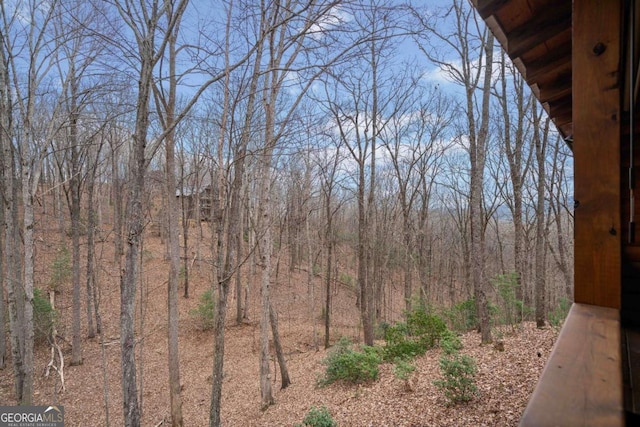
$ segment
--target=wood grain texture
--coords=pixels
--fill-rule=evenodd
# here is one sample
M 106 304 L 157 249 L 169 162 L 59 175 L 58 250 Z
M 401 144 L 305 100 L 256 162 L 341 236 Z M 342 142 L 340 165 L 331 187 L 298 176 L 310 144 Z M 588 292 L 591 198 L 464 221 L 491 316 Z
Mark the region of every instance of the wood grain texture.
M 624 426 L 621 360 L 621 339 L 619 310 L 583 304 L 574 304 L 571 309 L 536 388 L 520 422 L 520 427 L 575 426 Z
M 572 60 L 573 64 L 573 118 L 574 140 L 575 196 L 577 207 L 575 212 L 575 302 L 620 308 L 621 260 L 620 191 L 620 85 L 619 73 L 620 53 L 620 2 L 614 1 L 583 0 L 574 3 Z

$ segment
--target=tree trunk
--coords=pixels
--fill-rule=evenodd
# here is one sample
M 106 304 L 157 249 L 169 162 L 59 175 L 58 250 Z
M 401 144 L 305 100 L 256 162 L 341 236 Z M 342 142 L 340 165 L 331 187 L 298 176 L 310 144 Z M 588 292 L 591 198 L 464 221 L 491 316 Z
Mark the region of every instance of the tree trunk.
M 238 265 L 235 275 L 236 308 L 236 325 L 241 325 L 243 321 L 242 296 L 242 288 L 241 265 Z M 238 259 L 241 259 L 243 255 L 243 236 L 244 232 L 243 221 L 243 216 L 244 210 L 239 208 L 238 216 L 239 214 L 238 223 L 239 221 L 238 236 L 231 236 L 237 240 L 237 245 Z M 238 192 L 241 193 L 242 189 Z
M 119 168 L 118 165 L 120 160 L 119 157 L 117 142 L 114 140 L 115 136 L 111 134 L 111 156 L 112 178 L 112 189 L 113 213 L 114 247 L 114 260 L 121 267 L 121 258 L 124 253 L 124 245 L 122 237 L 123 223 L 123 186 L 121 181 Z
M 0 127 L 6 131 L 0 133 L 0 227 L 2 227 L 0 231 L 0 369 L 5 369 L 6 363 L 6 329 L 5 325 L 6 309 L 4 298 L 5 283 L 8 291 L 10 286 L 11 254 L 10 250 L 11 210 L 10 203 L 13 199 L 11 194 L 12 188 L 13 172 L 12 161 L 10 148 L 10 127 L 9 123 L 11 111 L 10 102 L 8 95 L 10 91 L 3 49 L 0 49 Z
M 546 274 L 545 267 L 546 263 L 545 256 L 546 237 L 545 228 L 545 204 L 546 172 L 545 168 L 546 154 L 547 138 L 549 123 L 547 118 L 543 134 L 544 135 L 540 136 L 540 117 L 537 113 L 537 101 L 533 100 L 533 112 L 534 119 L 533 128 L 533 136 L 535 147 L 538 170 L 536 213 L 535 267 L 536 284 L 535 291 L 535 310 L 536 326 L 540 328 L 544 327 L 546 322 Z
M 144 44 L 140 47 L 141 53 L 135 131 L 133 137 L 133 155 L 130 167 L 131 181 L 126 209 L 126 228 L 127 232 L 125 262 L 121 282 L 120 342 L 121 346 L 121 361 L 125 427 L 138 427 L 141 421 L 140 408 L 138 402 L 135 350 L 136 342 L 134 326 L 135 316 L 135 305 L 139 264 L 139 255 L 144 223 L 143 196 L 145 183 L 146 160 L 145 155 L 146 141 L 149 124 L 149 104 L 153 70 L 153 46 Z
M 277 315 L 271 304 L 269 310 L 271 327 L 273 336 L 276 355 L 280 369 L 281 377 L 281 389 L 287 388 L 291 383 L 284 355 L 284 351 L 281 343 L 279 334 L 278 325 Z
M 170 261 L 168 283 L 168 359 L 170 400 L 172 427 L 183 426 L 180 374 L 179 349 L 179 322 L 178 299 L 178 287 L 180 264 L 179 231 L 179 215 L 177 201 L 175 194 L 176 189 L 175 162 L 175 145 L 173 132 L 169 132 L 165 139 L 166 169 L 167 213 L 168 223 L 168 247 Z M 167 119 L 167 123 L 172 123 L 172 119 Z
M 330 345 L 330 335 L 331 313 L 331 287 L 333 252 L 333 241 L 332 218 L 330 205 L 327 201 L 327 220 L 326 237 L 327 245 L 325 279 L 325 306 L 324 313 L 325 311 L 324 325 L 325 329 L 324 344 L 325 349 L 328 349 Z
M 6 328 L 5 321 L 6 317 L 5 312 L 5 303 L 4 299 L 5 289 L 4 254 L 0 254 L 0 370 L 5 369 L 6 349 Z M 0 138 L 0 228 L 0 248 L 5 248 L 5 235 L 6 231 L 5 216 L 5 209 L 4 205 L 5 197 L 5 185 L 4 185 L 6 177 L 5 164 L 2 149 L 2 141 Z M 0 108 L 0 111 L 5 111 Z
M 161 102 L 157 102 L 159 116 L 164 117 L 162 121 L 165 133 L 165 170 L 167 205 L 167 248 L 169 256 L 169 269 L 167 293 L 168 315 L 168 351 L 169 385 L 171 421 L 173 427 L 179 427 L 183 425 L 180 369 L 179 352 L 179 319 L 178 296 L 180 264 L 180 243 L 179 239 L 180 215 L 176 192 L 177 185 L 175 151 L 175 116 L 177 83 L 176 64 L 176 40 L 179 29 L 180 16 L 169 36 L 167 44 L 169 55 L 168 97 Z M 183 229 L 186 252 L 187 246 L 188 224 L 182 223 L 187 229 Z M 173 12 L 170 7 L 167 11 L 167 20 L 171 21 Z M 155 91 L 159 98 L 159 91 Z M 160 106 L 164 106 L 164 112 Z
M 22 394 L 19 400 L 20 404 L 27 406 L 32 404 L 33 392 L 34 348 L 33 300 L 34 286 L 34 256 L 35 252 L 34 229 L 35 224 L 33 200 L 33 195 L 31 189 L 33 182 L 37 182 L 37 174 L 32 169 L 29 148 L 23 146 L 22 175 L 22 196 L 24 221 L 22 231 L 24 246 L 23 282 L 24 290 L 24 299 L 18 303 L 24 306 L 24 321 L 23 326 L 25 333 L 22 374 Z M 25 143 L 27 146 L 31 140 L 30 136 Z
M 483 202 L 482 198 L 483 192 L 486 146 L 488 135 L 492 63 L 494 39 L 492 33 L 487 31 L 488 35 L 484 46 L 486 63 L 484 73 L 484 81 L 482 101 L 481 125 L 476 138 L 470 141 L 471 178 L 470 209 L 471 239 L 471 270 L 474 293 L 480 326 L 482 344 L 486 344 L 492 342 L 491 321 L 488 309 L 488 301 L 486 290 L 488 285 L 484 270 L 485 264 L 484 255 L 485 257 L 483 217 Z M 474 111 L 473 106 L 469 105 L 467 113 L 470 121 L 474 120 Z M 467 91 L 469 100 L 473 95 L 468 87 Z
M 405 309 L 408 314 L 412 309 L 412 283 L 413 261 L 411 251 L 411 236 L 409 212 L 405 211 L 403 214 L 403 234 L 405 251 L 404 268 L 404 287 Z
M 78 115 L 76 103 L 76 82 L 71 82 L 71 95 L 69 141 L 71 153 L 71 178 L 70 185 L 71 201 L 70 208 L 72 240 L 72 284 L 73 288 L 72 331 L 72 349 L 71 366 L 82 364 L 81 307 L 80 276 L 80 232 L 81 188 L 82 184 L 80 174 L 81 167 L 80 162 L 78 144 L 77 127 Z M 69 72 L 71 76 L 75 74 L 73 64 Z
M 101 324 L 97 309 L 93 302 L 98 300 L 94 295 L 95 291 L 95 273 L 94 268 L 95 246 L 96 211 L 94 206 L 95 178 L 95 172 L 98 166 L 94 163 L 92 166 L 92 171 L 89 176 L 89 180 L 87 184 L 87 202 L 88 206 L 87 217 L 87 248 L 86 271 L 86 298 L 87 320 L 87 334 L 88 338 L 94 338 L 96 333 L 101 334 Z M 94 311 L 95 313 L 95 328 L 94 325 Z
M 261 310 L 260 333 L 260 376 L 261 406 L 263 410 L 274 403 L 274 399 L 272 394 L 271 379 L 269 364 L 270 355 L 269 344 L 270 302 L 270 290 L 272 246 L 273 246 L 271 229 L 270 196 L 270 180 L 268 164 L 263 164 L 261 178 L 259 195 L 261 199 L 259 208 L 261 233 L 260 244 L 260 255 L 261 253 L 260 266 L 262 271 L 261 278 Z

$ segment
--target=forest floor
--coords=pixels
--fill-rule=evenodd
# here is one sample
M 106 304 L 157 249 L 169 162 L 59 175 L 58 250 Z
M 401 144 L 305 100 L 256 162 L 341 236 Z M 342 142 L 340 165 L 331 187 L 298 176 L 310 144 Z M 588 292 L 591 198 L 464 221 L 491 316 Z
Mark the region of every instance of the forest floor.
M 225 426 L 292 426 L 301 421 L 312 406 L 326 406 L 339 426 L 516 426 L 557 337 L 555 328 L 536 329 L 534 323 L 524 323 L 520 328 L 497 331 L 504 344 L 504 352 L 491 345 L 481 346 L 478 333 L 470 332 L 461 337 L 464 347 L 461 352 L 476 359 L 478 371 L 475 378 L 479 391 L 478 397 L 469 403 L 450 407 L 433 382 L 441 377 L 438 362 L 441 350 L 433 349 L 415 360 L 416 368 L 408 381 L 395 378 L 390 364 L 382 364 L 378 381 L 358 385 L 334 384 L 319 388 L 316 381 L 322 376 L 327 350 L 315 348 L 315 341 L 321 344 L 322 331 L 320 277 L 313 280 L 317 301 L 311 311 L 306 271 L 283 274 L 284 262 L 272 292 L 292 384 L 284 390 L 279 389 L 280 376 L 276 365 L 272 363 L 275 404 L 262 412 L 260 408 L 259 371 L 259 296 L 258 279 L 250 288 L 249 319 L 239 326 L 235 325 L 235 295 L 230 296 L 225 348 L 222 419 Z M 83 339 L 83 365 L 64 367 L 65 391 L 60 390 L 60 379 L 53 371 L 47 379 L 43 374 L 51 356 L 50 348 L 44 342 L 36 346 L 35 403 L 64 405 L 66 426 L 123 426 L 119 332 L 119 271 L 113 260 L 112 244 L 106 239 L 99 249 L 101 268 L 98 274 L 101 313 L 104 324 L 102 338 Z M 144 426 L 168 426 L 169 404 L 167 358 L 166 271 L 165 249 L 158 237 L 145 239 L 142 256 L 144 263 L 138 302 L 138 374 Z M 212 331 L 200 331 L 190 312 L 198 305 L 199 297 L 210 286 L 212 273 L 209 263 L 195 261 L 190 272 L 190 299 L 180 298 L 180 349 L 184 426 L 207 426 L 210 403 L 213 347 Z M 359 319 L 353 289 L 338 285 L 333 290 L 331 341 L 335 342 L 342 336 L 360 340 Z M 68 364 L 71 352 L 71 289 L 67 285 L 56 295 L 62 348 Z M 38 258 L 39 287 L 46 287 L 57 245 L 40 240 Z M 15 404 L 10 356 L 6 369 L 0 371 L 0 405 Z M 314 322 L 317 334 L 314 340 Z

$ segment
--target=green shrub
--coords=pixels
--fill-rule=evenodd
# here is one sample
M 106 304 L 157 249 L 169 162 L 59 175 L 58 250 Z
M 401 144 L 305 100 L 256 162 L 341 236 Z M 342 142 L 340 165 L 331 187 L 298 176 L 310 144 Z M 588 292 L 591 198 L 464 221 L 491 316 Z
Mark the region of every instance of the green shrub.
M 497 290 L 500 297 L 500 309 L 501 318 L 497 320 L 499 324 L 513 325 L 518 322 L 519 315 L 517 308 L 516 290 L 518 286 L 518 277 L 516 272 L 512 272 L 505 274 L 499 274 L 490 280 Z
M 443 376 L 442 380 L 434 381 L 434 384 L 440 388 L 451 404 L 470 401 L 477 395 L 477 389 L 474 378 L 476 372 L 476 368 L 474 359 L 467 355 L 462 355 L 455 353 L 454 355 L 442 357 L 439 362 L 440 368 Z
M 62 246 L 57 252 L 52 264 L 51 271 L 50 282 L 49 280 L 50 289 L 54 291 L 59 292 L 62 285 L 63 285 L 71 280 L 72 276 L 71 260 L 69 252 L 66 246 Z
M 407 324 L 409 331 L 409 335 L 419 338 L 419 342 L 425 347 L 425 350 L 434 347 L 441 335 L 446 329 L 446 325 L 443 319 L 436 315 L 429 315 L 425 310 L 422 309 L 418 310 L 414 310 L 407 315 Z
M 34 288 L 33 307 L 34 337 L 36 341 L 41 342 L 45 341 L 49 342 L 51 339 L 57 317 L 57 312 L 51 305 L 48 299 L 43 294 L 39 288 Z
M 398 358 L 405 359 L 411 359 L 418 355 L 424 354 L 429 349 L 434 347 L 437 343 L 441 334 L 446 330 L 446 325 L 440 316 L 430 315 L 423 309 L 416 309 L 406 314 L 407 319 L 406 323 L 400 322 L 387 328 L 385 335 L 386 345 L 384 349 L 385 360 L 394 360 Z
M 353 277 L 346 273 L 341 272 L 339 275 L 339 281 L 350 288 L 355 288 L 355 282 L 353 278 Z
M 405 360 L 401 359 L 396 359 L 394 362 L 394 367 L 393 372 L 395 377 L 402 380 L 408 380 L 410 375 L 416 368 L 414 365 Z
M 307 414 L 303 420 L 302 424 L 297 424 L 296 427 L 301 427 L 305 426 L 314 427 L 336 427 L 337 423 L 333 419 L 329 411 L 325 406 L 319 407 L 312 406 Z
M 473 297 L 458 303 L 448 309 L 444 310 L 443 314 L 452 329 L 456 331 L 464 332 L 478 328 L 478 322 L 476 312 L 475 300 Z
M 209 289 L 200 296 L 198 306 L 189 312 L 192 317 L 196 320 L 199 329 L 203 331 L 211 329 L 214 325 L 215 305 L 213 298 L 212 290 Z
M 440 343 L 442 350 L 442 354 L 439 361 L 442 379 L 433 382 L 437 387 L 441 389 L 450 404 L 471 401 L 477 394 L 477 389 L 474 378 L 477 371 L 474 359 L 467 355 L 462 355 L 458 352 L 462 347 L 462 343 L 456 334 L 448 331 L 442 335 Z
M 461 341 L 459 337 L 453 332 L 449 330 L 445 330 L 441 336 L 440 341 L 440 347 L 444 354 L 451 355 L 461 350 L 463 346 Z
M 385 337 L 386 344 L 384 348 L 384 359 L 388 361 L 399 359 L 409 359 L 423 353 L 418 342 L 408 337 L 408 329 L 405 323 L 399 322 L 392 326 L 390 326 L 386 329 L 384 339 Z
M 525 320 L 532 320 L 534 312 L 534 310 L 531 306 L 525 305 L 523 301 L 517 300 L 516 302 L 517 308 L 520 313 L 522 313 L 522 319 Z
M 326 366 L 325 376 L 319 382 L 320 385 L 327 385 L 337 381 L 344 381 L 350 383 L 359 383 L 371 380 L 376 380 L 379 372 L 379 365 L 382 361 L 380 351 L 377 347 L 363 346 L 360 351 L 354 349 L 353 345 L 348 338 L 343 337 L 329 353 L 322 363 Z
M 548 316 L 549 324 L 555 328 L 559 328 L 562 324 L 567 316 L 571 306 L 571 302 L 565 298 L 561 298 L 558 303 L 558 304 L 553 310 L 549 311 Z
M 376 339 L 384 339 L 388 330 L 391 326 L 390 324 L 384 321 L 380 321 L 382 322 L 379 322 L 374 331 L 375 340 Z

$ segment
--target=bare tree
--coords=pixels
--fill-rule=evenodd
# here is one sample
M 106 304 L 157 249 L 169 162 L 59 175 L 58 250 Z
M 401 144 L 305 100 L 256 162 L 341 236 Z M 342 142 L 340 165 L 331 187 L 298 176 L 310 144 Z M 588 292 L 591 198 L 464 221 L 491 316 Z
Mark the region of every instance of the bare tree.
M 264 113 L 264 144 L 261 148 L 259 160 L 259 182 L 258 227 L 261 275 L 261 291 L 260 376 L 262 408 L 273 404 L 269 367 L 269 341 L 268 336 L 270 317 L 270 291 L 272 272 L 272 252 L 273 248 L 271 200 L 271 172 L 274 154 L 278 143 L 289 130 L 298 106 L 313 83 L 326 71 L 328 66 L 342 57 L 350 50 L 350 46 L 327 55 L 327 48 L 330 41 L 325 37 L 327 30 L 321 26 L 333 17 L 335 7 L 339 2 L 330 0 L 318 2 L 291 2 L 277 1 L 270 4 L 261 3 L 260 13 L 268 24 L 265 34 L 265 67 L 262 94 L 262 106 Z M 291 83 L 290 74 L 297 74 L 301 79 L 301 83 L 296 87 L 297 95 L 286 104 L 283 100 L 283 90 Z M 282 389 L 288 385 L 285 365 L 281 363 Z M 276 341 L 277 328 L 271 328 Z M 284 358 L 278 358 L 279 362 L 284 362 Z M 319 27 L 320 35 L 315 34 Z
M 405 310 L 410 312 L 413 292 L 412 277 L 417 262 L 421 279 L 421 298 L 425 298 L 427 291 L 427 281 L 423 278 L 428 260 L 424 250 L 426 229 L 432 188 L 443 156 L 449 144 L 442 141 L 452 120 L 451 105 L 444 94 L 436 88 L 424 91 L 412 85 L 407 88 L 418 98 L 416 102 L 407 104 L 407 111 L 394 114 L 381 137 L 384 146 L 389 154 L 398 188 L 397 192 L 402 216 L 402 233 L 404 248 L 404 263 L 403 268 L 404 284 Z M 414 218 L 417 203 L 421 203 L 417 224 Z M 419 246 L 417 261 L 414 254 L 415 244 Z M 417 235 L 418 241 L 413 237 Z
M 548 144 L 550 121 L 548 117 L 542 120 L 542 112 L 538 114 L 536 101 L 532 99 L 533 133 L 533 142 L 535 146 L 535 150 L 537 167 L 537 179 L 536 222 L 535 245 L 535 310 L 536 326 L 540 328 L 544 327 L 546 322 L 546 265 L 546 260 L 545 253 L 547 236 L 546 235 L 545 205 L 546 165 L 546 152 Z
M 13 227 L 11 211 L 11 205 L 14 201 L 12 196 L 14 181 L 14 165 L 12 153 L 11 106 L 9 75 L 4 46 L 0 46 L 0 207 L 1 211 L 0 216 L 0 247 L 3 251 L 0 255 L 0 320 L 0 365 L 0 369 L 4 369 L 6 365 L 6 339 L 5 316 L 6 308 L 4 299 L 5 285 L 9 290 L 12 285 L 8 283 L 13 277 L 14 266 L 12 257 L 15 249 L 13 245 L 12 232 Z M 5 32 L 0 32 L 1 36 Z
M 547 218 L 555 228 L 554 236 L 556 241 L 547 240 L 548 248 L 556 265 L 562 276 L 564 284 L 564 297 L 569 301 L 573 301 L 573 290 L 572 255 L 571 251 L 572 243 L 573 207 L 571 203 L 571 187 L 568 183 L 571 179 L 568 163 L 572 156 L 565 142 L 556 137 L 551 139 L 548 148 L 552 151 L 549 158 L 551 169 L 546 190 L 550 197 Z
M 150 98 L 153 86 L 154 68 L 163 56 L 167 44 L 180 15 L 170 17 L 167 23 L 160 23 L 170 7 L 174 6 L 172 2 L 162 2 L 155 0 L 136 3 L 125 0 L 115 2 L 120 15 L 133 34 L 137 48 L 137 58 L 139 69 L 135 127 L 133 135 L 133 150 L 130 168 L 132 176 L 126 208 L 127 231 L 125 263 L 121 280 L 121 309 L 120 338 L 122 358 L 122 380 L 124 407 L 124 420 L 127 427 L 140 425 L 135 357 L 135 342 L 134 321 L 140 245 L 144 223 L 144 213 L 142 203 L 142 196 L 145 185 L 145 173 L 147 165 L 146 151 L 150 109 Z M 182 0 L 176 9 L 183 12 L 187 2 Z M 166 30 L 156 41 L 157 34 L 162 25 Z
M 57 130 L 55 117 L 60 106 L 59 99 L 49 111 L 50 117 L 36 119 L 38 101 L 42 100 L 43 81 L 55 62 L 47 58 L 57 49 L 50 31 L 51 22 L 58 11 L 58 2 L 54 0 L 44 5 L 30 3 L 26 5 L 0 3 L 1 24 L 0 37 L 2 44 L 2 73 L 8 87 L 15 94 L 13 107 L 16 113 L 12 122 L 15 127 L 16 135 L 7 127 L 5 136 L 16 137 L 19 144 L 15 151 L 5 151 L 5 155 L 18 155 L 18 165 L 20 194 L 18 198 L 16 181 L 11 184 L 14 214 L 18 218 L 17 201 L 21 206 L 22 216 L 19 222 L 14 219 L 13 226 L 19 224 L 23 244 L 22 277 L 18 279 L 19 269 L 13 271 L 8 283 L 9 311 L 12 336 L 12 351 L 17 401 L 27 406 L 32 403 L 34 363 L 33 342 L 34 245 L 34 196 L 39 185 L 43 159 L 47 152 L 47 147 Z M 13 242 L 11 250 L 19 249 L 15 244 L 18 240 L 6 240 Z M 25 60 L 26 66 L 18 64 L 18 60 Z M 11 139 L 4 144 L 9 148 Z M 18 227 L 10 231 L 17 233 Z
M 490 103 L 492 80 L 494 36 L 481 24 L 472 7 L 462 0 L 453 0 L 452 4 L 445 12 L 443 16 L 452 30 L 437 27 L 429 20 L 430 16 L 415 10 L 414 16 L 420 28 L 424 30 L 416 32 L 416 40 L 420 49 L 428 59 L 435 63 L 451 80 L 463 87 L 465 94 L 462 105 L 462 111 L 466 118 L 466 130 L 470 168 L 469 199 L 470 231 L 471 277 L 482 337 L 482 343 L 492 342 L 487 293 L 488 282 L 484 270 L 485 264 L 483 196 L 482 198 L 487 144 L 489 136 Z M 443 48 L 455 53 L 455 60 L 444 57 Z
M 501 108 L 502 116 L 502 125 L 501 130 L 498 134 L 503 143 L 504 151 L 504 157 L 508 162 L 511 185 L 512 197 L 505 197 L 512 214 L 514 229 L 514 264 L 517 282 L 515 292 L 515 296 L 518 301 L 524 301 L 523 292 L 524 282 L 523 277 L 525 270 L 525 249 L 523 215 L 523 187 L 531 162 L 533 148 L 531 144 L 527 147 L 525 120 L 529 112 L 531 95 L 526 100 L 525 91 L 525 82 L 520 74 L 507 65 L 511 62 L 507 58 L 506 54 L 503 49 L 501 53 L 499 85 L 496 85 L 496 95 Z M 513 81 L 513 88 L 508 90 L 508 81 Z M 512 117 L 515 112 L 515 124 L 512 122 Z M 517 313 L 521 319 L 522 313 Z
M 168 54 L 166 58 L 168 72 L 166 84 L 161 78 L 160 83 L 153 85 L 156 109 L 164 132 L 166 198 L 167 209 L 166 213 L 168 238 L 167 243 L 169 258 L 169 267 L 167 297 L 168 315 L 168 353 L 170 408 L 172 426 L 179 427 L 183 425 L 180 369 L 179 354 L 178 329 L 179 323 L 178 296 L 180 260 L 179 222 L 178 202 L 175 195 L 177 186 L 175 151 L 175 136 L 177 93 L 179 75 L 177 69 L 177 39 L 181 21 L 187 2 L 180 2 L 175 5 L 171 4 L 165 7 L 166 21 L 173 24 L 171 32 L 167 34 L 167 46 Z M 162 60 L 159 65 L 164 65 Z
M 91 27 L 96 23 L 97 11 L 90 3 L 70 3 L 64 5 L 74 9 L 73 17 L 65 13 L 59 14 L 52 24 L 59 44 L 57 66 L 60 84 L 66 91 L 62 93 L 65 117 L 62 124 L 61 149 L 53 151 L 60 170 L 68 169 L 64 175 L 69 178 L 62 182 L 71 219 L 73 304 L 72 313 L 72 349 L 71 366 L 82 364 L 81 331 L 81 264 L 80 243 L 82 198 L 88 176 L 92 174 L 89 165 L 98 160 L 89 158 L 93 150 L 94 137 L 100 130 L 100 125 L 83 113 L 101 92 L 100 82 L 95 77 L 94 63 L 99 59 L 102 52 L 100 41 L 93 37 Z M 88 287 L 88 336 L 95 336 L 92 315 L 91 293 Z

